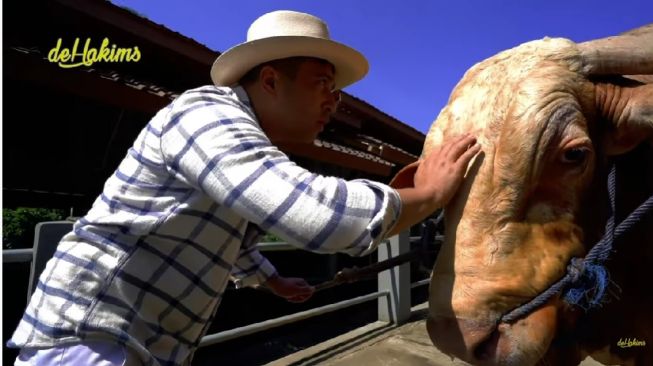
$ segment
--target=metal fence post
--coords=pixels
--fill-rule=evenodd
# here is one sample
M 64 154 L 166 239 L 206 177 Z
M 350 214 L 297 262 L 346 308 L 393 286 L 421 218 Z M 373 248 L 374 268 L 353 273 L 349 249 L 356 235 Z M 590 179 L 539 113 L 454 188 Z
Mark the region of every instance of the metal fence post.
M 392 322 L 398 324 L 407 321 L 411 313 L 411 302 L 410 297 L 411 293 L 410 270 L 410 262 L 409 262 L 379 273 L 378 278 L 378 291 L 388 290 L 390 294 L 388 296 L 378 299 L 378 317 L 380 321 Z M 389 243 L 380 245 L 377 251 L 378 255 L 378 262 L 410 251 L 410 232 L 406 230 L 390 238 Z

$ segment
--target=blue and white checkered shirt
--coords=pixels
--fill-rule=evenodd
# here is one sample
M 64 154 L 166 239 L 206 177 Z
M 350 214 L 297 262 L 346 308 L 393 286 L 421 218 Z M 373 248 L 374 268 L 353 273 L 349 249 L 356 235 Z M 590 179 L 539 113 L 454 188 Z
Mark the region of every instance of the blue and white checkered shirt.
M 229 278 L 244 286 L 261 283 L 275 273 L 275 268 L 253 247 L 259 237 L 257 226 L 298 247 L 317 252 L 345 252 L 359 256 L 373 250 L 397 220 L 402 206 L 397 192 L 386 185 L 366 180 L 347 181 L 312 173 L 298 166 L 269 141 L 259 125 L 243 88 L 206 86 L 185 92 L 168 106 L 157 113 L 140 134 L 90 210 L 62 240 L 39 280 L 38 286 L 8 346 L 42 348 L 85 340 L 110 340 L 126 346 L 148 365 L 187 365 L 214 316 Z

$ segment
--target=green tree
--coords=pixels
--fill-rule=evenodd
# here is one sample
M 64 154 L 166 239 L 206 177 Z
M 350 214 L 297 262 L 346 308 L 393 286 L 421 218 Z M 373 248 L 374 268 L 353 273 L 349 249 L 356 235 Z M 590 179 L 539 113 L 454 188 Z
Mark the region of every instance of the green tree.
M 33 244 L 35 227 L 37 223 L 45 221 L 52 221 L 63 220 L 66 216 L 65 211 L 60 209 L 32 208 L 21 207 L 16 209 L 11 209 L 3 208 L 2 213 L 2 225 L 3 249 L 31 248 Z
M 283 242 L 283 240 L 275 235 L 270 233 L 266 233 L 260 241 L 261 242 Z

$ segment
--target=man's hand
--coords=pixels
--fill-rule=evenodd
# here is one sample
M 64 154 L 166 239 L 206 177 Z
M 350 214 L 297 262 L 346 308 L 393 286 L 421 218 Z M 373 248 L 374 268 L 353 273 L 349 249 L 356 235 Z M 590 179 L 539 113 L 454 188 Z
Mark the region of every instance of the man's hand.
M 414 176 L 414 185 L 415 189 L 422 191 L 434 198 L 434 205 L 435 209 L 445 206 L 453 197 L 462 181 L 468 165 L 470 161 L 480 150 L 480 145 L 476 144 L 476 138 L 468 133 L 451 139 L 433 150 L 429 154 L 420 164 Z
M 290 278 L 282 277 L 277 274 L 267 280 L 264 284 L 276 295 L 282 297 L 291 302 L 297 303 L 306 301 L 311 297 L 315 290 L 315 288 L 307 283 L 304 279 L 298 278 Z
M 397 189 L 402 202 L 402 212 L 396 224 L 386 235 L 388 237 L 399 233 L 422 221 L 436 210 L 446 205 L 454 195 L 462 181 L 468 165 L 471 160 L 480 150 L 480 145 L 476 144 L 476 138 L 468 133 L 448 140 L 439 147 L 431 151 L 427 157 L 421 161 L 414 175 L 412 187 Z

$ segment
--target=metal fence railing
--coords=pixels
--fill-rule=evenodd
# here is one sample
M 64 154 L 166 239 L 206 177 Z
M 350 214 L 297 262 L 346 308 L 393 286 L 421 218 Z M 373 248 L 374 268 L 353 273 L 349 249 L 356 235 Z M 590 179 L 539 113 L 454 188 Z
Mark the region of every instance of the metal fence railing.
M 289 315 L 288 315 L 233 329 L 220 332 L 203 337 L 200 343 L 199 347 L 204 347 L 244 336 L 295 322 L 349 307 L 389 295 L 389 291 L 380 291 L 346 300 Z
M 202 338 L 199 346 L 204 347 L 284 325 L 342 309 L 376 299 L 378 306 L 378 320 L 398 324 L 405 322 L 410 316 L 411 301 L 410 289 L 430 283 L 428 278 L 412 283 L 410 281 L 410 261 L 379 273 L 377 277 L 378 283 L 378 291 L 365 295 L 300 312 L 208 335 Z M 380 245 L 377 252 L 379 262 L 410 251 L 410 241 L 416 241 L 420 237 L 410 237 L 409 232 L 405 231 L 387 240 Z M 11 250 L 3 250 L 3 263 L 32 262 L 36 256 L 35 249 L 15 249 Z M 259 248 L 263 251 L 296 250 L 287 243 L 260 243 Z M 40 273 L 36 273 L 33 264 L 30 276 L 30 283 L 34 281 Z M 44 248 L 43 244 L 35 244 L 35 248 Z
M 15 249 L 3 250 L 3 263 L 15 263 L 26 262 L 28 263 L 32 261 L 34 251 L 30 247 L 26 249 Z

